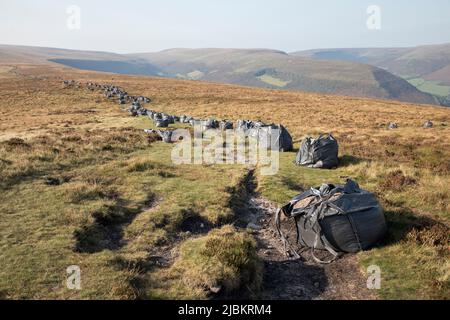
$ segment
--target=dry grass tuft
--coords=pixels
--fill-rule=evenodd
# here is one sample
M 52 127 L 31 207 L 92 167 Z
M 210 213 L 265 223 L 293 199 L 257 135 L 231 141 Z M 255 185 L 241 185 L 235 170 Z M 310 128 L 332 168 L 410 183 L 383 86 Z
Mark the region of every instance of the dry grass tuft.
M 207 292 L 212 288 L 222 288 L 224 294 L 229 294 L 241 290 L 253 292 L 258 292 L 262 281 L 262 265 L 256 253 L 256 243 L 250 235 L 245 233 L 239 232 L 233 227 L 228 225 L 216 230 L 211 231 L 208 235 L 197 239 L 187 241 L 181 245 L 179 256 L 172 268 L 172 272 L 181 273 L 181 277 L 186 286 L 191 287 L 203 288 Z
M 417 183 L 416 179 L 412 178 L 413 177 L 405 176 L 404 173 L 400 170 L 396 170 L 391 172 L 386 176 L 386 177 L 383 183 L 381 183 L 380 187 L 384 190 L 402 190 L 406 187 L 414 185 Z
M 448 227 L 442 224 L 434 224 L 434 225 L 426 227 L 419 229 L 420 228 L 415 228 L 408 233 L 406 237 L 408 240 L 418 244 L 433 247 L 443 246 L 449 248 L 450 244 L 450 231 Z

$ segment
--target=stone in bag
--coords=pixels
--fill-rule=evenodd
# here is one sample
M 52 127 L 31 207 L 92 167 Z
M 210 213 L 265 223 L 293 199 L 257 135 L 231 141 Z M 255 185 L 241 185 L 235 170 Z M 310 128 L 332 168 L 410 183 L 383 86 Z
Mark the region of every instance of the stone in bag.
M 281 124 L 277 125 L 271 124 L 273 125 L 265 125 L 258 128 L 252 129 L 249 130 L 249 137 L 254 137 L 256 136 L 259 140 L 260 146 L 267 149 L 276 150 L 282 152 L 287 152 L 293 150 L 293 141 L 291 136 L 287 129 L 283 126 Z
M 231 121 L 225 120 L 223 120 L 219 122 L 219 128 L 224 131 L 225 130 L 229 130 L 233 129 L 233 123 Z
M 333 261 L 342 253 L 354 253 L 369 249 L 379 243 L 384 237 L 387 231 L 386 221 L 381 206 L 373 193 L 360 188 L 356 182 L 349 179 L 345 185 L 324 184 L 318 189 L 313 188 L 297 196 L 278 211 L 275 218 L 277 230 L 285 246 L 286 252 L 291 252 L 295 257 L 299 257 L 298 253 L 294 250 L 281 229 L 281 213 L 295 221 L 297 234 L 297 244 L 303 247 L 311 248 L 312 256 L 315 261 L 321 263 L 329 263 Z M 320 259 L 315 255 L 316 250 L 326 250 L 333 256 L 326 261 Z
M 157 131 L 157 133 L 161 138 L 163 142 L 168 143 L 172 143 L 173 141 L 172 142 L 173 131 Z
M 163 119 L 159 120 L 156 120 L 155 122 L 155 126 L 159 128 L 167 128 L 169 126 L 169 122 L 166 120 L 162 120 Z
M 339 149 L 337 141 L 330 133 L 327 137 L 320 135 L 319 138 L 315 139 L 309 137 L 305 139 L 302 143 L 300 148 L 297 154 L 295 164 L 302 166 L 306 166 L 314 168 L 321 168 L 328 169 L 333 168 L 338 166 L 338 155 Z

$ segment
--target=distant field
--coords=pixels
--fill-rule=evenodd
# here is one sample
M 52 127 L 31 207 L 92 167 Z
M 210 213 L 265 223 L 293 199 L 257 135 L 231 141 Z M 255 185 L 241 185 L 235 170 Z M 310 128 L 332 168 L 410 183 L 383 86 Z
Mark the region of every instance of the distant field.
M 343 275 L 364 280 L 366 267 L 374 263 L 382 268 L 382 288 L 369 297 L 385 299 L 450 299 L 450 254 L 449 250 L 450 196 L 450 109 L 423 105 L 279 90 L 269 90 L 191 81 L 98 73 L 45 65 L 4 66 L 0 70 L 0 298 L 27 299 L 214 299 L 212 291 L 220 287 L 222 298 L 254 298 L 267 297 L 268 280 L 264 272 L 279 265 L 283 268 L 290 262 L 273 260 L 265 255 L 256 241 L 257 233 L 242 228 L 242 210 L 248 198 L 249 184 L 266 200 L 275 205 L 281 205 L 300 192 L 324 182 L 340 183 L 347 177 L 355 178 L 362 187 L 376 193 L 384 207 L 390 231 L 382 246 L 356 255 L 348 255 L 340 261 L 354 261 L 346 271 L 300 262 L 299 267 L 324 276 L 317 289 L 314 282 L 309 285 L 317 291 L 316 299 L 327 298 L 327 292 L 342 288 L 333 298 L 348 299 L 368 296 L 364 288 L 342 279 Z M 191 165 L 175 166 L 170 159 L 172 145 L 147 140 L 142 129 L 154 127 L 150 119 L 129 117 L 125 109 L 103 97 L 102 93 L 62 86 L 62 78 L 119 85 L 130 93 L 149 96 L 154 100 L 148 108 L 180 115 L 185 114 L 201 118 L 251 119 L 284 124 L 292 134 L 297 149 L 303 137 L 331 131 L 340 143 L 340 167 L 335 170 L 316 170 L 294 166 L 295 151 L 281 154 L 281 170 L 275 176 L 261 176 L 256 168 L 243 165 Z M 81 266 L 83 291 L 72 291 L 65 288 L 66 267 L 73 264 Z M 387 130 L 388 122 L 398 122 L 399 130 Z M 422 129 L 425 120 L 433 121 L 434 129 Z
M 289 81 L 284 81 L 281 79 L 265 74 L 257 78 L 260 80 L 268 84 L 272 85 L 276 87 L 282 88 L 289 84 L 291 82 Z
M 450 95 L 450 86 L 441 85 L 434 81 L 429 81 L 422 78 L 412 78 L 407 81 L 416 87 L 420 90 L 424 92 L 443 97 Z

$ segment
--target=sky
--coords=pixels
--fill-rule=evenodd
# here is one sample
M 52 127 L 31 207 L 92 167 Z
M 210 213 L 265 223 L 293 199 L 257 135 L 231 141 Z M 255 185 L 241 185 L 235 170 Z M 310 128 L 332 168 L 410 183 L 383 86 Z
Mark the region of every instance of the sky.
M 120 0 L 0 0 L 0 44 L 31 45 L 72 49 L 105 51 L 121 53 L 150 52 L 171 48 L 271 48 L 289 52 L 301 50 L 324 48 L 375 47 L 401 47 L 450 42 L 450 0 L 270 0 Z M 374 11 L 367 11 L 370 6 L 376 6 Z

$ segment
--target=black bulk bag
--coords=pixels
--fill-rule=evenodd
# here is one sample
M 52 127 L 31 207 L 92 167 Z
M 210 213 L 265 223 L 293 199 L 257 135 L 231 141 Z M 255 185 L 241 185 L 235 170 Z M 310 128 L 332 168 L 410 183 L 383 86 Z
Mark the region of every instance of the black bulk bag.
M 159 119 L 155 121 L 155 126 L 159 128 L 167 128 L 169 126 L 169 122 L 167 120 Z
M 353 253 L 369 249 L 382 240 L 386 233 L 387 228 L 383 211 L 374 194 L 360 188 L 357 183 L 349 179 L 345 185 L 324 184 L 318 189 L 311 189 L 297 196 L 276 213 L 276 226 L 279 234 L 285 245 L 286 249 L 291 246 L 281 230 L 281 211 L 287 218 L 293 218 L 296 224 L 297 236 L 297 242 L 300 246 L 311 248 L 313 259 L 320 263 L 328 263 L 336 259 L 340 252 Z M 318 259 L 314 253 L 316 249 L 325 250 L 332 254 L 332 259 L 325 261 Z M 291 250 L 295 257 L 299 257 L 295 250 Z
M 245 132 L 253 127 L 253 125 L 252 121 L 248 120 L 238 120 L 236 125 L 236 129 L 245 131 Z
M 169 124 L 173 124 L 175 123 L 174 119 L 171 115 L 163 114 L 162 116 L 162 120 L 164 120 L 168 122 Z
M 185 116 L 185 117 L 182 123 L 190 124 L 190 123 L 193 118 L 188 116 Z
M 248 132 L 249 137 L 255 138 L 259 139 L 261 146 L 273 150 L 278 149 L 277 151 L 283 152 L 287 152 L 293 150 L 293 143 L 292 138 L 290 134 L 285 127 L 280 124 L 279 125 L 275 125 L 267 125 L 257 128 L 250 129 Z M 277 148 L 274 147 L 277 146 Z
M 210 129 L 215 129 L 219 128 L 219 122 L 217 120 L 210 118 L 209 119 L 203 122 L 203 126 L 205 130 Z
M 292 138 L 290 134 L 286 128 L 280 124 L 278 127 L 279 131 L 279 134 L 277 138 L 279 149 L 281 152 L 285 152 L 290 151 L 293 149 L 293 143 Z
M 152 116 L 152 119 L 156 121 L 163 120 L 162 114 L 157 112 L 154 112 Z
M 221 120 L 219 124 L 219 128 L 224 131 L 225 130 L 229 130 L 233 129 L 233 123 L 229 121 L 225 120 Z
M 173 142 L 172 139 L 173 131 L 157 131 L 157 133 L 161 138 L 163 142 L 167 143 L 171 143 Z
M 326 137 L 320 135 L 318 139 L 306 138 L 302 143 L 300 149 L 297 154 L 295 164 L 302 166 L 306 166 L 316 168 L 323 168 L 328 169 L 332 168 L 337 167 L 338 163 L 338 153 L 339 149 L 338 144 L 335 138 L 330 134 Z

